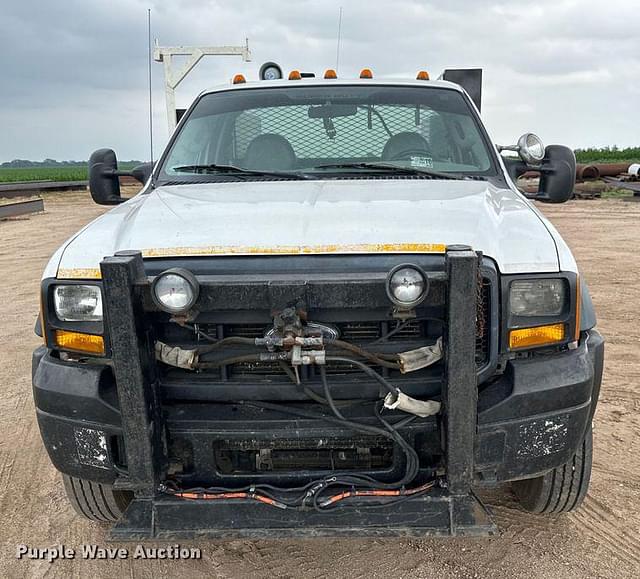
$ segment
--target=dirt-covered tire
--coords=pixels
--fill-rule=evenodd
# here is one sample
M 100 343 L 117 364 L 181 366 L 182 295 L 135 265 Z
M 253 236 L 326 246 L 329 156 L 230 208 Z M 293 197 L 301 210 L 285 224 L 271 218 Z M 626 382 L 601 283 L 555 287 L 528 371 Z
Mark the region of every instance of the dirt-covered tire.
M 76 512 L 80 515 L 92 521 L 104 523 L 109 523 L 117 521 L 123 513 L 131 500 L 131 493 L 120 491 L 114 491 L 111 486 L 89 481 L 71 476 L 62 475 L 65 490 L 69 501 Z
M 542 476 L 531 479 L 516 481 L 512 483 L 513 490 L 522 508 L 527 511 L 540 514 L 555 514 L 573 511 L 581 505 L 587 493 L 591 474 L 593 446 L 592 428 L 590 424 L 581 446 L 568 463 L 549 472 Z

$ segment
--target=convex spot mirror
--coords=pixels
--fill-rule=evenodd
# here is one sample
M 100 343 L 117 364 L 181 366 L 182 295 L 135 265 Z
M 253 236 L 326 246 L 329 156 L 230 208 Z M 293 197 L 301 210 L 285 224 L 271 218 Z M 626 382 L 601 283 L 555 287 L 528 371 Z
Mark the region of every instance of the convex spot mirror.
M 119 171 L 115 152 L 110 149 L 100 149 L 91 154 L 89 161 L 89 185 L 91 196 L 96 203 L 103 205 L 116 205 L 127 200 L 121 196 L 119 176 L 131 176 L 143 184 L 149 179 L 153 170 L 153 163 L 147 163 L 139 165 L 129 171 Z

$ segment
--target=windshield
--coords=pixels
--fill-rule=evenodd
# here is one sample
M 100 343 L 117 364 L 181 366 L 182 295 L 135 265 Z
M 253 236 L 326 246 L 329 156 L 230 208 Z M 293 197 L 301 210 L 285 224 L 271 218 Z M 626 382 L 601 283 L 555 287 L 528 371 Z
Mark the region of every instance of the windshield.
M 490 154 L 475 117 L 462 95 L 455 90 L 423 87 L 340 85 L 317 86 L 246 89 L 207 94 L 200 98 L 173 143 L 162 168 L 165 177 L 184 180 L 191 175 L 206 173 L 210 177 L 240 173 L 237 168 L 246 169 L 248 175 L 259 179 L 259 172 L 298 173 L 320 178 L 324 175 L 346 172 L 364 172 L 395 168 L 437 173 L 495 175 Z

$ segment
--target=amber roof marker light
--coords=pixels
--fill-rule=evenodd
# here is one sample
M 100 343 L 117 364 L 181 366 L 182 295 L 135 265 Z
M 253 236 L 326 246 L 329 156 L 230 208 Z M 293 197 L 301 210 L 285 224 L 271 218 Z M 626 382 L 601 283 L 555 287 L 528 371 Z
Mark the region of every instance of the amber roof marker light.
M 232 82 L 234 85 L 237 84 L 241 84 L 246 83 L 246 79 L 245 79 L 244 75 L 240 74 L 236 74 L 233 78 Z
M 424 70 L 422 70 L 417 73 L 416 80 L 430 80 L 430 77 L 428 72 Z
M 324 79 L 337 79 L 337 74 L 335 70 L 333 69 L 327 69 L 324 74 Z
M 365 68 L 361 70 L 360 74 L 360 78 L 363 79 L 371 79 L 373 78 L 373 74 L 372 70 L 368 68 Z
M 288 79 L 291 80 L 301 80 L 302 76 L 299 70 L 292 70 L 289 74 Z

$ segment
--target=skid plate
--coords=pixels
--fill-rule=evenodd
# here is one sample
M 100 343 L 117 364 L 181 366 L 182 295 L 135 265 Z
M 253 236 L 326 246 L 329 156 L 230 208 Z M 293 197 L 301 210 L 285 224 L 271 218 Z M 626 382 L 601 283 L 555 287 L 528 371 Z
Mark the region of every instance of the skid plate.
M 365 508 L 373 503 L 369 500 L 346 502 L 327 512 L 285 510 L 248 500 L 186 500 L 167 496 L 154 499 L 134 499 L 122 518 L 111 529 L 111 540 L 134 541 L 158 539 L 233 538 L 267 538 L 341 536 L 395 536 L 399 537 L 481 535 L 494 534 L 496 528 L 488 511 L 475 495 L 453 496 L 440 489 L 433 493 L 386 507 Z

